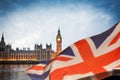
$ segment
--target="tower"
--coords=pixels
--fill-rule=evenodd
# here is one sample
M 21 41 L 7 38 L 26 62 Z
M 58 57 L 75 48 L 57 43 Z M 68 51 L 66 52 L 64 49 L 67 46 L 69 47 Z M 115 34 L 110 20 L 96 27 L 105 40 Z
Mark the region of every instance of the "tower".
M 62 39 L 60 31 L 60 27 L 58 30 L 58 33 L 56 37 L 56 49 L 57 55 L 59 55 L 62 49 Z
M 2 35 L 0 45 L 1 47 L 5 47 L 6 45 L 4 40 L 4 36 L 2 32 Z
M 0 51 L 5 51 L 6 47 L 5 49 L 6 45 L 6 44 L 4 40 L 4 36 L 3 33 L 1 38 L 0 45 Z

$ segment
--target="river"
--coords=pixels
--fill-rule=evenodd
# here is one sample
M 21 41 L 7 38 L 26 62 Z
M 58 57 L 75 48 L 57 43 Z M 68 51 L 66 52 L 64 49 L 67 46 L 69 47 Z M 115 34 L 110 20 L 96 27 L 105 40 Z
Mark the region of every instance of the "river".
M 26 64 L 28 65 L 22 64 L 20 65 L 0 65 L 0 80 L 31 80 L 27 74 L 25 72 L 26 69 L 32 66 L 31 64 Z
M 25 70 L 34 65 L 30 64 L 22 64 L 20 65 L 0 65 L 0 80 L 31 80 L 29 77 L 25 72 Z M 120 80 L 120 75 L 118 76 L 110 77 L 103 80 Z

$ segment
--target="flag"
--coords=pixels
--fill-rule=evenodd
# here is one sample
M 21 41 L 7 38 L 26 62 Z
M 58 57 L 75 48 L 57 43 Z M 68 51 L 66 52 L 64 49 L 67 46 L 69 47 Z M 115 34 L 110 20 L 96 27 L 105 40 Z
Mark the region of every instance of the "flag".
M 120 73 L 120 23 L 117 23 L 117 24 L 108 30 L 102 33 L 95 36 L 94 36 L 80 40 L 69 46 L 69 47 L 62 51 L 60 55 L 54 59 L 50 61 L 44 61 L 39 64 L 32 67 L 26 70 L 26 73 L 30 76 L 32 80 L 100 80 L 105 78 L 109 76 L 116 75 Z

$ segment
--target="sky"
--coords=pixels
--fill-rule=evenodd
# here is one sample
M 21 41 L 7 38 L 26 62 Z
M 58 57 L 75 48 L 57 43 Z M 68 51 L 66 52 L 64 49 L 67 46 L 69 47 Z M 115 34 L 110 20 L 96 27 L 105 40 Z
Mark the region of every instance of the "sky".
M 34 49 L 34 45 L 37 44 L 43 44 L 43 48 L 45 48 L 46 44 L 52 44 L 53 50 L 56 50 L 56 37 L 58 29 L 59 28 L 60 28 L 62 37 L 62 45 L 63 49 L 64 49 L 75 42 L 81 39 L 95 35 L 103 32 L 111 27 L 115 24 L 120 21 L 120 0 L 0 0 L 0 34 L 4 33 L 4 36 L 6 44 L 11 44 L 13 49 L 15 49 L 18 47 L 22 49 L 23 48 L 29 48 Z

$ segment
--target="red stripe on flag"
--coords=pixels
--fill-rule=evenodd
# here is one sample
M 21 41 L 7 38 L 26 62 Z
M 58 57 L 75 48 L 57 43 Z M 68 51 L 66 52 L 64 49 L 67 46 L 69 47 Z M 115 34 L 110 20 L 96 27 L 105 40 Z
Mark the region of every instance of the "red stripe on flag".
M 44 67 L 45 66 L 36 65 L 28 69 L 29 70 L 43 70 L 46 66 L 47 68 L 47 65 L 48 65 L 55 60 L 63 61 L 67 61 L 72 59 L 72 58 L 60 56 L 58 57 L 53 60 L 52 61 Z
M 67 57 L 61 56 L 59 56 L 57 57 L 50 62 L 45 66 L 45 68 L 54 61 L 58 61 L 56 60 L 61 61 L 67 61 L 72 59 L 74 59 L 69 57 L 65 56 Z
M 73 58 L 61 56 L 57 56 L 59 57 L 55 58 L 55 60 L 63 61 L 67 61 L 73 59 Z
M 81 56 L 82 56 L 83 59 L 85 64 L 88 66 L 90 71 L 92 71 L 95 75 L 98 74 L 106 72 L 108 72 L 102 67 L 105 66 L 119 59 L 120 59 L 120 48 L 119 46 L 116 50 L 115 48 L 114 50 L 104 54 L 105 55 L 102 55 L 98 57 L 94 57 L 92 51 L 91 51 L 88 43 L 84 40 L 81 41 L 76 43 L 76 45 L 79 51 Z M 98 75 L 98 79 L 101 79 L 107 76 L 107 73 L 106 75 L 102 77 L 103 76 L 99 77 Z M 101 52 L 102 54 L 102 51 Z
M 110 52 L 98 57 L 94 57 L 89 45 L 86 40 L 82 40 L 74 44 L 77 46 L 77 47 L 83 60 L 85 61 L 83 62 L 69 66 L 62 68 L 57 69 L 50 74 L 50 80 L 62 80 L 65 75 L 69 75 L 80 74 L 85 74 L 89 72 L 92 72 L 96 75 L 103 73 L 107 72 L 106 73 L 106 74 L 103 75 L 105 76 L 97 76 L 98 79 L 102 79 L 108 76 L 107 71 L 102 67 L 107 65 L 112 62 L 119 59 L 120 57 L 120 47 L 119 47 L 116 49 Z
M 29 70 L 43 70 L 45 68 L 42 66 L 34 66 L 28 69 Z
M 117 67 L 116 65 L 116 68 L 120 68 L 120 63 Z
M 112 41 L 109 46 L 115 43 L 115 41 L 116 43 L 119 38 L 120 40 L 120 31 L 117 35 Z

